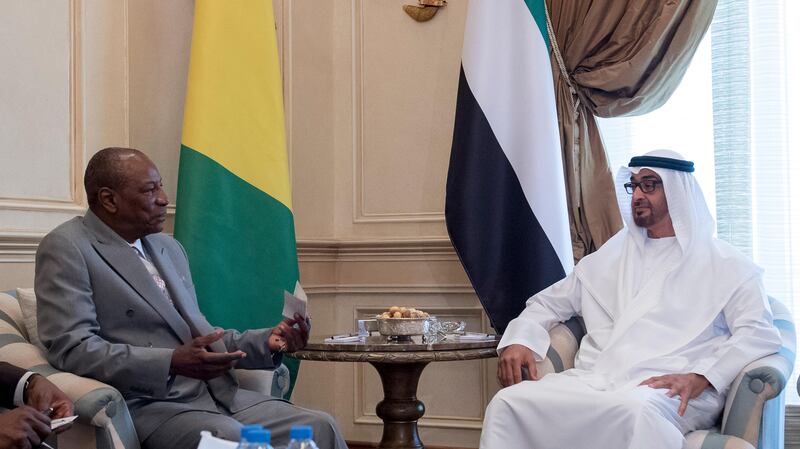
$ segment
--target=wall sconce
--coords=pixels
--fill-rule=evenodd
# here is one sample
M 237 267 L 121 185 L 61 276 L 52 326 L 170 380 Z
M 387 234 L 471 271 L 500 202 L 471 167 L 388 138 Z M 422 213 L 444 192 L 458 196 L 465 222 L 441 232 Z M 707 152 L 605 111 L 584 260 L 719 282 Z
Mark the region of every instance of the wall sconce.
M 410 17 L 416 21 L 421 22 L 429 21 L 438 12 L 439 8 L 446 6 L 447 2 L 446 0 L 418 0 L 418 5 L 404 5 L 403 9 Z

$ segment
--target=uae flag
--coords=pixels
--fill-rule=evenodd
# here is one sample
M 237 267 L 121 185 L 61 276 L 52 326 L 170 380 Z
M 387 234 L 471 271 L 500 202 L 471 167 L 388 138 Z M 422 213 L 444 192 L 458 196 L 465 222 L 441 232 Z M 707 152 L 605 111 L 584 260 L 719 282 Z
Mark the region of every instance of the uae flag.
M 283 290 L 294 291 L 299 274 L 298 269 L 284 124 L 283 99 L 272 0 L 240 0 L 234 1 L 196 0 L 179 169 L 175 237 L 184 245 L 189 257 L 199 304 L 211 323 L 225 328 L 242 330 L 269 327 L 282 320 Z M 284 357 L 283 362 L 296 379 L 296 360 Z
M 449 235 L 474 288 L 495 330 L 499 333 L 523 310 L 527 299 L 565 276 L 573 268 L 573 261 L 554 91 L 549 54 L 549 41 L 543 0 L 472 0 L 469 5 L 465 32 L 452 147 L 446 194 L 446 219 Z

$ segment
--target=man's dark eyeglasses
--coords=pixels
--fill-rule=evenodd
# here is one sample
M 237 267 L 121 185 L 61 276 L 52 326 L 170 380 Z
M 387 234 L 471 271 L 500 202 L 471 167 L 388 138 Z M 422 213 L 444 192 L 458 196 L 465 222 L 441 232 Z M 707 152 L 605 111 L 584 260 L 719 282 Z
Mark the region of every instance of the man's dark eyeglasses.
M 646 179 L 640 182 L 629 182 L 624 184 L 624 188 L 628 194 L 633 194 L 636 187 L 639 187 L 643 193 L 650 193 L 655 190 L 657 185 L 663 184 L 663 181 L 648 179 Z

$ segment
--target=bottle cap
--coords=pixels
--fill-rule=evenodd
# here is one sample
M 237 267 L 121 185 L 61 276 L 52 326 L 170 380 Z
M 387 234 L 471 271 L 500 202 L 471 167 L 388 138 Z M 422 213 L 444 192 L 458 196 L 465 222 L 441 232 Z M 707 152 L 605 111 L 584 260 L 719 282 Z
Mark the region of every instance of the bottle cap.
M 290 435 L 291 439 L 295 439 L 299 440 L 306 439 L 312 439 L 313 434 L 313 430 L 311 426 L 292 426 L 290 431 Z
M 248 442 L 269 444 L 271 436 L 270 431 L 266 430 L 254 430 L 249 433 L 248 438 Z
M 250 433 L 254 431 L 259 431 L 265 429 L 260 425 L 244 425 L 240 430 L 240 439 L 247 442 L 252 441 L 250 438 Z

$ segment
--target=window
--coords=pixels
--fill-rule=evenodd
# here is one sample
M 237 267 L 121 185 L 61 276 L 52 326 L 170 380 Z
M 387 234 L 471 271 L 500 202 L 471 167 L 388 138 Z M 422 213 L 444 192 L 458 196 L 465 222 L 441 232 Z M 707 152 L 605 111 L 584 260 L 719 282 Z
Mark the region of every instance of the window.
M 791 74 L 800 73 L 800 3 L 792 0 L 720 0 L 714 20 L 679 88 L 665 106 L 651 113 L 641 116 L 599 120 L 613 173 L 633 155 L 659 148 L 673 149 L 694 161 L 697 169 L 696 174 L 717 223 L 717 236 L 737 247 L 765 269 L 764 280 L 768 293 L 788 306 L 796 319 L 800 318 L 800 165 L 800 85 L 789 82 Z M 798 371 L 797 365 L 787 387 L 787 403 L 800 404 L 795 385 Z

